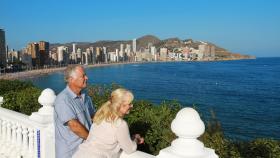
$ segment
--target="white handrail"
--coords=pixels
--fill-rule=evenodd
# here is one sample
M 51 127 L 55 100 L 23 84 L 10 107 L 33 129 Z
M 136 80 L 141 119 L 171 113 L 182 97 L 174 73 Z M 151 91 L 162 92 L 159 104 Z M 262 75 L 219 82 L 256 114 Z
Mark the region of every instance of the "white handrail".
M 15 158 L 19 157 L 53 158 L 55 157 L 54 140 L 53 115 L 53 105 L 55 97 L 56 97 L 54 93 L 51 89 L 45 89 L 41 94 L 38 100 L 43 107 L 39 109 L 39 111 L 33 113 L 29 116 L 13 111 L 0 107 L 0 156 Z

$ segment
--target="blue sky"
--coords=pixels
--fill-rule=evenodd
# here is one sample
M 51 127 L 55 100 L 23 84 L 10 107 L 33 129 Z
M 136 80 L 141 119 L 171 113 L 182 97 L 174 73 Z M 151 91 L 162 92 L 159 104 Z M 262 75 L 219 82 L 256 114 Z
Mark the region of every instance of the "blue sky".
M 254 55 L 259 57 L 280 56 L 280 1 L 276 0 L 43 0 L 0 0 L 0 28 L 4 28 L 6 32 L 6 41 L 10 48 L 21 49 L 30 42 L 44 40 L 53 43 L 62 43 L 75 41 L 80 42 L 94 42 L 100 40 L 127 40 L 140 37 L 147 34 L 151 34 L 163 39 L 174 37 L 185 39 L 191 38 L 195 40 L 209 41 L 227 49 L 232 52 Z

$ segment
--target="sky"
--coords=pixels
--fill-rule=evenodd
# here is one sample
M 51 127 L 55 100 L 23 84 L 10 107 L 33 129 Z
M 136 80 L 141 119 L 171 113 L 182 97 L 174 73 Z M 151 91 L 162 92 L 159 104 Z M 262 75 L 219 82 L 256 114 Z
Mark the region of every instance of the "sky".
M 30 42 L 34 42 L 42 40 L 52 43 L 81 42 L 93 42 L 101 40 L 129 40 L 149 34 L 154 35 L 161 39 L 176 37 L 183 39 L 192 39 L 198 41 L 204 41 L 213 43 L 230 51 L 236 53 L 254 55 L 258 57 L 280 57 L 280 0 L 0 0 L 0 28 L 5 29 L 6 41 L 10 48 L 18 50 L 23 48 Z

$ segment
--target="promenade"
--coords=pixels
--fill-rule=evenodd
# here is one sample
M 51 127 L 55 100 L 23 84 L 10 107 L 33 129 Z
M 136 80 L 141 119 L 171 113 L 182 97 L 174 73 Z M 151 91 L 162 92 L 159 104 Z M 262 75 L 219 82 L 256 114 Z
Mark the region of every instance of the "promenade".
M 0 79 L 13 80 L 20 79 L 18 80 L 24 79 L 31 78 L 43 75 L 45 75 L 56 72 L 65 71 L 63 70 L 67 67 L 57 67 L 55 68 L 46 68 L 42 69 L 26 70 L 26 71 L 10 73 L 0 74 Z M 114 65 L 131 64 L 137 63 L 140 64 L 137 62 L 123 62 L 119 63 L 104 63 L 100 64 L 82 65 L 86 68 L 97 67 L 111 66 Z

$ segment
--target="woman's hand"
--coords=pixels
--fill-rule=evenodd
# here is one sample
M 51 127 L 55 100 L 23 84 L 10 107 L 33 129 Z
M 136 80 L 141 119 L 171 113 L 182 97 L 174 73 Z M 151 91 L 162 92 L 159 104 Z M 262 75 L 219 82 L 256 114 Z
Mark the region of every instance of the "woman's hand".
M 134 134 L 133 136 L 133 140 L 138 144 L 143 144 L 144 142 L 144 138 L 139 135 L 141 134 Z

